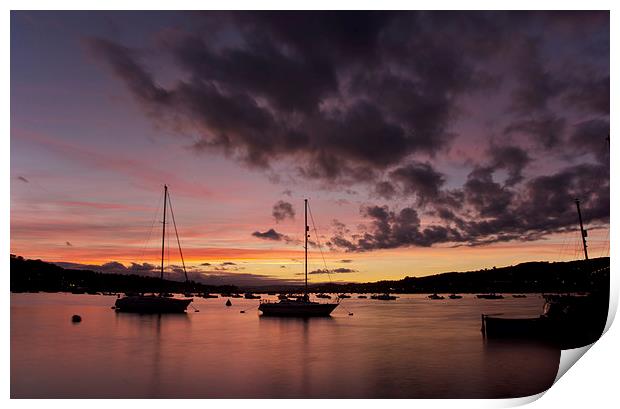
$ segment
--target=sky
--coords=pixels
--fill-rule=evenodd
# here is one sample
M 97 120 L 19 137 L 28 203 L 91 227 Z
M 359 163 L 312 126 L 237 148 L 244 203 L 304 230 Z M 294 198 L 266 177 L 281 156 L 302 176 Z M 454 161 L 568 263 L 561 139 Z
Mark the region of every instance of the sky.
M 70 266 L 112 272 L 155 274 L 160 258 L 163 185 L 167 183 L 189 276 L 202 282 L 245 285 L 299 282 L 303 277 L 303 200 L 308 197 L 312 216 L 309 256 L 310 281 L 370 281 L 501 266 L 536 260 L 563 261 L 582 257 L 574 198 L 579 198 L 588 234 L 590 257 L 609 256 L 609 12 L 51 12 L 11 11 L 11 253 Z M 180 275 L 181 261 L 171 234 L 164 263 L 171 276 Z

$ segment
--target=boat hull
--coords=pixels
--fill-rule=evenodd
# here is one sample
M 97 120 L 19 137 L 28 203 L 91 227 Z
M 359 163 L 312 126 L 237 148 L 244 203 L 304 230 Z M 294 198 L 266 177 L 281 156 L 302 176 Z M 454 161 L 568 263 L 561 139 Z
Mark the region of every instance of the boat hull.
M 170 298 L 155 296 L 128 296 L 116 300 L 115 307 L 116 311 L 122 312 L 141 313 L 149 314 L 150 313 L 184 313 L 193 299 L 186 299 Z
M 293 302 L 289 303 L 262 303 L 258 309 L 266 316 L 295 317 L 324 317 L 329 316 L 338 305 L 335 303 L 296 303 Z

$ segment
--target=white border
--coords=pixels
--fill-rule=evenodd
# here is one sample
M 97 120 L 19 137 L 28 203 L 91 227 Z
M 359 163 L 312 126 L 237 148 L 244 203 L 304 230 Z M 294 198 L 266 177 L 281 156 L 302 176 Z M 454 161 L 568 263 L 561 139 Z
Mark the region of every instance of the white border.
M 575 10 L 588 9 L 611 10 L 611 73 L 617 72 L 617 24 L 619 20 L 613 6 L 619 2 L 591 0 L 587 2 L 573 0 L 560 2 L 523 0 L 518 2 L 474 1 L 461 2 L 455 1 L 414 2 L 410 1 L 329 1 L 321 0 L 291 3 L 278 0 L 266 0 L 258 2 L 231 0 L 224 2 L 177 0 L 173 1 L 127 1 L 109 0 L 105 2 L 90 3 L 62 0 L 53 2 L 37 0 L 13 1 L 3 1 L 5 10 L 2 27 L 2 75 L 5 93 L 2 101 L 4 134 L 0 141 L 1 168 L 4 176 L 1 181 L 5 199 L 1 201 L 0 238 L 6 259 L 2 271 L 5 284 L 2 303 L 4 335 L 2 339 L 2 381 L 3 395 L 7 401 L 10 394 L 10 368 L 9 333 L 10 301 L 9 292 L 8 255 L 10 251 L 10 202 L 9 198 L 10 180 L 10 92 L 10 63 L 10 10 L 46 9 L 105 10 L 150 9 L 168 10 L 243 9 L 342 9 L 373 9 L 379 6 L 384 9 L 439 9 L 458 10 L 466 6 L 470 9 L 536 10 L 556 9 Z M 354 405 L 361 408 L 379 405 L 389 405 L 393 408 L 428 407 L 444 408 L 455 405 L 463 408 L 498 407 L 517 406 L 534 401 L 532 407 L 552 406 L 573 407 L 598 406 L 607 407 L 609 403 L 617 400 L 615 375 L 619 366 L 617 347 L 619 338 L 617 328 L 611 327 L 601 340 L 592 346 L 586 359 L 581 360 L 545 394 L 527 398 L 503 400 L 406 400 L 372 401 L 274 400 L 210 400 L 207 404 L 213 407 L 233 408 L 239 406 L 282 408 L 293 406 L 302 409 L 328 404 L 341 405 Z M 53 400 L 44 402 L 27 400 L 11 400 L 9 404 L 16 407 L 27 407 L 42 404 L 66 408 L 86 405 L 103 408 L 111 403 L 98 400 Z M 204 405 L 206 402 L 155 400 L 144 402 L 140 400 L 116 400 L 112 404 L 124 406 L 145 404 L 156 407 L 175 405 Z M 618 281 L 612 273 L 612 304 L 609 308 L 615 312 L 618 298 Z M 611 196 L 611 218 L 614 218 L 618 202 L 617 189 L 612 185 Z M 611 107 L 618 90 L 618 83 L 612 74 L 611 79 Z M 615 247 L 616 226 L 612 226 L 610 237 L 613 251 Z M 610 174 L 615 175 L 618 167 L 612 160 Z M 618 151 L 612 142 L 612 157 Z M 616 129 L 612 129 L 611 134 L 617 135 Z

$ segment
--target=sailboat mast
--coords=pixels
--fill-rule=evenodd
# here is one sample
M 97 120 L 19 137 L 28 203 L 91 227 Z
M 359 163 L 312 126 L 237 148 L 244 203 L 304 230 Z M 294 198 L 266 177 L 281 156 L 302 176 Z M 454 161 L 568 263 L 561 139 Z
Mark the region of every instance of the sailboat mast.
M 167 190 L 167 185 L 164 185 L 164 197 L 163 218 L 162 240 L 161 261 L 161 266 L 160 277 L 163 281 L 164 265 L 164 250 L 165 242 L 166 218 L 166 214 Z
M 587 232 L 583 227 L 582 217 L 580 209 L 580 203 L 579 199 L 575 199 L 579 220 L 580 226 L 581 235 L 583 244 L 583 248 L 585 257 L 585 260 L 588 260 L 587 244 L 586 242 Z
M 308 273 L 307 269 L 308 259 L 308 235 L 309 229 L 307 215 L 308 200 L 304 198 L 305 222 L 304 232 L 305 240 L 305 247 L 304 245 L 305 251 L 305 296 L 307 299 L 308 295 Z

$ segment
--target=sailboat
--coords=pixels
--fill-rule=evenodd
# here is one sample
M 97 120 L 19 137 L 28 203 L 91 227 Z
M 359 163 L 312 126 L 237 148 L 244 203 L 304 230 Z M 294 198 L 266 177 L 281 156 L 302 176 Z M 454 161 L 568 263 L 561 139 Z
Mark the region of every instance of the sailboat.
M 142 295 L 130 295 L 117 299 L 115 305 L 115 310 L 121 312 L 146 313 L 184 313 L 189 305 L 194 300 L 191 298 L 174 298 L 164 291 L 163 285 L 164 281 L 164 262 L 166 229 L 166 222 L 167 204 L 169 204 L 178 245 L 186 281 L 188 281 L 178 233 L 170 199 L 167 185 L 164 186 L 163 225 L 160 276 L 162 283 L 162 288 L 160 294 Z
M 563 349 L 569 349 L 584 346 L 592 343 L 600 337 L 606 324 L 609 300 L 609 286 L 605 285 L 598 288 L 596 286 L 587 294 L 583 295 L 561 294 L 549 294 L 543 295 L 545 302 L 542 315 L 530 317 L 504 317 L 485 314 L 481 315 L 481 329 L 483 336 L 489 339 L 496 338 L 526 338 L 546 340 L 558 345 Z M 579 200 L 575 199 L 579 221 L 580 233 L 583 245 L 585 268 L 587 268 L 589 260 L 586 241 L 587 231 L 584 229 Z M 592 281 L 598 273 L 608 282 L 609 266 L 605 266 L 589 273 Z
M 319 303 L 310 300 L 308 288 L 308 239 L 309 235 L 308 214 L 308 200 L 304 198 L 304 209 L 305 219 L 304 230 L 305 242 L 304 246 L 305 252 L 305 281 L 304 294 L 296 298 L 288 298 L 275 302 L 268 300 L 262 300 L 258 308 L 264 316 L 297 317 L 327 317 L 339 304 L 338 302 L 334 303 Z

